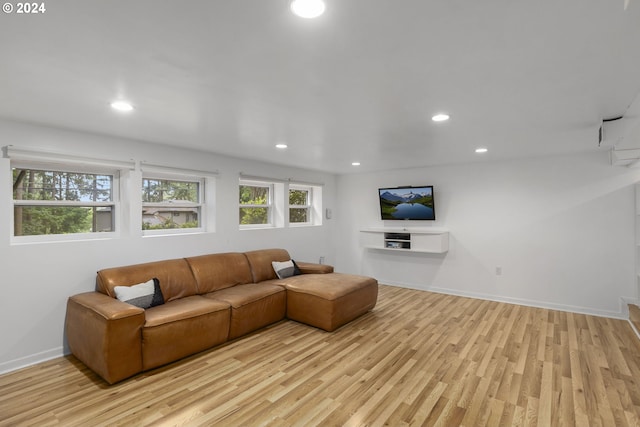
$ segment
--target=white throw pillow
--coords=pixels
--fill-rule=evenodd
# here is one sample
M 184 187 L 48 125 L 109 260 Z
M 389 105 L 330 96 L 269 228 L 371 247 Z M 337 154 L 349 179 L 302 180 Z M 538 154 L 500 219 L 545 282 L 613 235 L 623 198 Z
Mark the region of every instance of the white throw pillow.
M 296 273 L 296 268 L 295 264 L 293 260 L 288 261 L 282 262 L 273 261 L 272 264 L 274 270 L 279 279 L 283 279 L 300 273 Z
M 157 279 L 154 278 L 144 283 L 128 286 L 118 286 L 114 287 L 114 291 L 118 300 L 128 303 L 141 308 L 146 309 L 163 303 L 163 297 Z

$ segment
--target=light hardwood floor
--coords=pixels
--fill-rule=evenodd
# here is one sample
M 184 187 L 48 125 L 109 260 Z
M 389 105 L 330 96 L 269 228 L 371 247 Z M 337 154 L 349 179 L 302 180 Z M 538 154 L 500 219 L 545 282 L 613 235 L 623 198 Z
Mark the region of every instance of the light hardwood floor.
M 640 426 L 640 341 L 624 321 L 431 293 L 381 285 L 379 300 L 375 310 L 330 334 L 292 321 L 285 321 L 238 340 L 109 387 L 71 355 L 0 376 L 0 425 L 123 426 L 153 425 L 288 426 L 436 425 L 497 426 Z

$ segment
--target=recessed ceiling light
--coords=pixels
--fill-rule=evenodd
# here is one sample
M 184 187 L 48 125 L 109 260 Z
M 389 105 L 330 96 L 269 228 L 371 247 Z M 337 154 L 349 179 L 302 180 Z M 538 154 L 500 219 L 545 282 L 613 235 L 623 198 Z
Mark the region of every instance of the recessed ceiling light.
M 362 164 L 359 162 L 352 162 L 352 166 L 359 166 Z
M 318 17 L 324 13 L 325 9 L 325 4 L 323 0 L 294 0 L 290 3 L 290 7 L 293 13 L 300 17 L 309 19 Z
M 276 148 L 281 149 L 286 149 L 288 147 L 287 144 L 281 143 L 279 143 L 275 145 Z
M 478 147 L 480 148 L 476 148 L 475 151 L 477 153 L 485 153 L 489 150 L 488 149 L 483 147 Z
M 450 117 L 449 115 L 442 113 L 441 113 L 434 115 L 432 118 L 433 121 L 438 122 L 445 121 L 449 119 Z
M 134 109 L 130 102 L 125 101 L 121 100 L 119 101 L 115 101 L 110 104 L 112 108 L 118 111 L 124 112 L 128 112 L 133 110 Z

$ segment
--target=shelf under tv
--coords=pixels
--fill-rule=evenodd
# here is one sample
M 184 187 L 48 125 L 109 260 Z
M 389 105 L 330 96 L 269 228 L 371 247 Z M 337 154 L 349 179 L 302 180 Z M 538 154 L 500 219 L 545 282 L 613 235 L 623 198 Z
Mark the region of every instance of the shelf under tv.
M 419 229 L 397 228 L 370 228 L 361 230 L 363 237 L 363 245 L 366 249 L 400 252 L 425 253 L 446 253 L 449 248 L 449 231 L 441 229 Z

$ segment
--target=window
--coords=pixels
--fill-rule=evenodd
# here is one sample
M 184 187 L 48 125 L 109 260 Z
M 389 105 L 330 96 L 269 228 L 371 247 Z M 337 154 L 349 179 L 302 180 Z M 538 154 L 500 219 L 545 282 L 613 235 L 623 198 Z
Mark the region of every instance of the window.
M 202 180 L 185 180 L 168 178 L 148 177 L 143 177 L 142 184 L 142 228 L 145 232 L 153 230 L 167 230 L 176 229 L 180 231 L 193 231 L 201 228 L 202 215 L 202 198 L 203 184 Z
M 240 229 L 250 229 L 272 227 L 277 228 L 303 226 L 315 226 L 322 225 L 322 185 L 318 185 L 301 182 L 294 183 L 287 180 L 273 179 L 254 177 L 250 178 L 246 176 L 239 183 L 239 219 Z
M 239 222 L 241 226 L 264 225 L 272 225 L 272 201 L 273 185 L 268 183 L 246 182 L 240 182 L 239 189 Z
M 292 224 L 307 224 L 311 223 L 311 201 L 312 189 L 309 187 L 292 186 L 289 187 L 289 222 Z
M 114 191 L 117 187 L 117 173 L 84 172 L 23 167 L 12 167 L 13 176 L 14 236 L 34 236 L 110 232 L 115 231 L 115 213 L 116 207 Z

